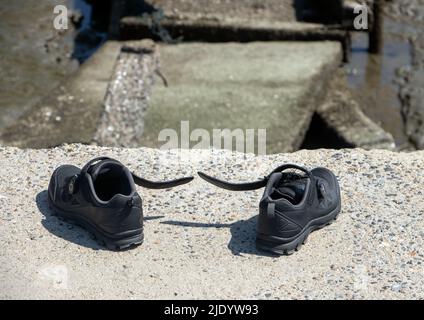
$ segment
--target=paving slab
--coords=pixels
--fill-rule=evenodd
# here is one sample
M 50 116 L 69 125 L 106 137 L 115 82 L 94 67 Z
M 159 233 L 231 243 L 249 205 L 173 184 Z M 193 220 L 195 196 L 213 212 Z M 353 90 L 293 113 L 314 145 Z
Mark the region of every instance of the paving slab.
M 167 80 L 168 87 L 159 82 L 154 85 L 144 120 L 145 129 L 141 140 L 141 145 L 152 147 L 161 147 L 164 143 L 157 140 L 162 129 L 172 129 L 179 133 L 182 126 L 181 121 L 189 121 L 190 130 L 198 128 L 206 129 L 213 137 L 213 129 L 254 129 L 257 137 L 258 129 L 266 129 L 267 152 L 285 152 L 296 150 L 301 144 L 313 114 L 325 95 L 328 83 L 335 71 L 341 64 L 341 48 L 338 42 L 254 42 L 245 44 L 235 43 L 210 44 L 192 43 L 159 46 L 160 68 L 161 72 Z M 191 146 L 197 142 L 191 141 Z
M 225 151 L 199 150 L 165 151 L 143 148 L 136 149 L 108 148 L 78 145 L 66 145 L 59 148 L 41 150 L 0 148 L 0 260 L 0 298 L 97 299 L 189 299 L 194 298 L 229 299 L 424 299 L 424 273 L 424 219 L 423 190 L 424 152 L 400 153 L 379 150 L 365 151 L 360 149 L 304 151 L 259 157 Z M 309 167 L 324 166 L 334 170 L 340 182 L 343 206 L 339 219 L 332 225 L 311 234 L 307 244 L 292 256 L 277 258 L 263 255 L 255 249 L 254 239 L 258 204 L 262 190 L 236 193 L 216 188 L 198 178 L 191 183 L 166 192 L 137 188 L 144 200 L 145 224 L 145 242 L 137 248 L 121 252 L 111 252 L 98 245 L 85 230 L 62 221 L 53 215 L 47 204 L 46 191 L 51 174 L 56 167 L 67 162 L 80 166 L 99 154 L 118 158 L 137 173 L 147 178 L 160 179 L 195 174 L 199 169 L 232 181 L 248 181 L 267 174 L 279 164 L 291 162 Z

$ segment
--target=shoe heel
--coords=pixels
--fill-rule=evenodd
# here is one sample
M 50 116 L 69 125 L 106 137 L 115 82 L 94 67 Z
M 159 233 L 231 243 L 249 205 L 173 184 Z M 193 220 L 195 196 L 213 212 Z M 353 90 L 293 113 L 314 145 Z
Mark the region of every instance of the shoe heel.
M 277 241 L 274 239 L 270 240 L 269 238 L 268 240 L 266 235 L 258 235 L 256 239 L 256 248 L 261 251 L 271 252 L 272 253 L 280 256 L 283 255 L 290 255 L 297 251 L 301 249 L 302 245 L 306 243 L 309 233 L 307 234 L 302 234 L 297 238 L 291 241 L 286 243 Z

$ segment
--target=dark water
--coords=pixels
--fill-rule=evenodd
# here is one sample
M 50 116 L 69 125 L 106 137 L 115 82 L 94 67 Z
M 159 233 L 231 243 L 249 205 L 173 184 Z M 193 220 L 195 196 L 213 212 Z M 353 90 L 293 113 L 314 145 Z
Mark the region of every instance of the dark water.
M 384 129 L 392 134 L 398 148 L 402 149 L 410 146 L 405 130 L 404 122 L 401 111 L 402 106 L 398 94 L 399 90 L 396 80 L 397 71 L 400 67 L 411 64 L 411 48 L 408 40 L 398 35 L 405 34 L 404 25 L 391 19 L 386 18 L 384 22 L 384 47 L 381 55 L 372 55 L 368 53 L 368 35 L 365 33 L 357 33 L 353 35 L 351 62 L 345 66 L 348 73 L 348 82 L 361 106 L 364 112 Z

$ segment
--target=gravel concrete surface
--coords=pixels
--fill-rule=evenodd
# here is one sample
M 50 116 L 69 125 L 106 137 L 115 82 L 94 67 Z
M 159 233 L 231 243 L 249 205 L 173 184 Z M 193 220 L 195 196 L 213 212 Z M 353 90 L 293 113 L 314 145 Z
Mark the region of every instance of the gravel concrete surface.
M 318 150 L 258 157 L 221 151 L 198 150 L 164 151 L 143 148 L 137 149 L 102 148 L 93 146 L 66 145 L 58 148 L 45 150 L 23 150 L 10 147 L 0 148 L 0 207 L 0 298 L 113 298 L 162 299 L 200 298 L 307 299 L 424 298 L 424 271 L 423 266 L 424 248 L 423 190 L 424 152 L 394 153 L 388 151 L 340 150 Z M 235 193 L 216 188 L 197 177 L 191 184 L 165 191 L 138 189 L 144 199 L 145 223 L 145 243 L 135 249 L 119 252 L 106 251 L 85 230 L 62 221 L 53 215 L 47 204 L 46 191 L 51 173 L 59 164 L 70 163 L 81 166 L 91 158 L 100 155 L 109 155 L 120 160 L 138 174 L 151 179 L 171 178 L 194 173 L 200 169 L 225 179 L 241 181 L 256 179 L 282 163 L 293 162 L 310 167 L 325 166 L 337 173 L 342 190 L 342 212 L 337 222 L 310 235 L 308 243 L 294 255 L 280 258 L 263 255 L 254 248 L 255 224 L 260 191 Z

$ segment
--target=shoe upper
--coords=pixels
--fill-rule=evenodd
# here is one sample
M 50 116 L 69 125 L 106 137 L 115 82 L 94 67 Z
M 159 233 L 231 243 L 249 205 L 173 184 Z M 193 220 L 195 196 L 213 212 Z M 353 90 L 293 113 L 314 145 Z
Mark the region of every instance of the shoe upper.
M 341 205 L 340 190 L 336 177 L 331 171 L 325 168 L 316 168 L 304 174 L 300 174 L 288 172 L 274 172 L 270 175 L 263 195 L 260 201 L 258 223 L 257 229 L 258 233 L 285 239 L 294 237 L 306 227 L 311 221 L 324 217 L 334 211 Z
M 71 165 L 63 165 L 56 169 L 51 178 L 48 190 L 50 199 L 55 206 L 61 210 L 69 212 L 87 220 L 104 231 L 113 234 L 142 229 L 143 223 L 142 200 L 135 188 L 134 180 L 130 171 L 122 164 L 112 159 L 105 159 L 83 170 Z
M 265 187 L 264 194 L 260 200 L 257 233 L 272 237 L 288 239 L 297 235 L 309 224 L 315 220 L 325 216 L 340 208 L 341 204 L 340 191 L 336 176 L 329 170 L 325 168 L 316 168 L 310 171 L 297 165 L 287 164 L 279 167 L 263 179 L 254 182 L 240 183 L 232 183 L 220 180 L 201 172 L 198 173 L 201 178 L 217 186 L 228 190 L 239 191 L 253 190 Z M 295 172 L 287 171 L 289 169 L 295 169 L 302 172 L 301 174 Z
M 189 177 L 163 182 L 155 182 L 144 179 L 134 174 L 119 161 L 104 156 L 90 161 L 81 169 L 72 165 L 63 165 L 57 168 L 52 175 L 48 188 L 48 192 L 51 203 L 58 209 L 64 211 L 69 215 L 76 215 L 93 226 L 105 232 L 115 235 L 125 232 L 138 231 L 143 228 L 143 221 L 142 200 L 136 190 L 135 184 L 148 188 L 159 189 L 172 187 L 190 182 L 193 178 Z

